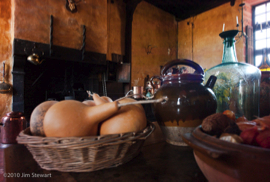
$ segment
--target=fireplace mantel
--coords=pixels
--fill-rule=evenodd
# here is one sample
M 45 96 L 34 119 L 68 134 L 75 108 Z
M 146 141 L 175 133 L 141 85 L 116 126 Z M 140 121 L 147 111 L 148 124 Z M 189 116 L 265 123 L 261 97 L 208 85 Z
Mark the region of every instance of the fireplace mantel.
M 78 62 L 89 63 L 97 65 L 106 65 L 106 54 L 92 52 L 74 49 L 68 48 L 66 47 L 56 46 L 48 44 L 39 43 L 25 40 L 18 39 L 14 39 L 13 46 L 13 52 L 14 56 L 28 56 L 32 54 L 32 53 L 36 53 L 46 59 L 57 60 L 74 61 Z

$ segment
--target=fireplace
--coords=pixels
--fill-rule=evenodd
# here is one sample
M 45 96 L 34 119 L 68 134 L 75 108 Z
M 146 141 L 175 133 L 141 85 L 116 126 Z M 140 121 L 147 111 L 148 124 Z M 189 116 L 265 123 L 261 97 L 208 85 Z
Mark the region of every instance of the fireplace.
M 48 100 L 55 100 L 59 101 L 67 99 L 74 99 L 80 101 L 89 99 L 88 95 L 86 91 L 88 90 L 102 95 L 106 95 L 114 99 L 124 96 L 129 88 L 129 76 L 125 76 L 123 80 L 123 75 L 120 70 L 124 70 L 124 75 L 129 75 L 129 71 L 126 71 L 127 64 L 122 63 L 123 57 L 114 55 L 113 58 L 116 58 L 112 61 L 106 61 L 106 55 L 104 54 L 89 52 L 67 48 L 54 46 L 52 48 L 50 45 L 33 42 L 17 39 L 15 39 L 13 44 L 14 64 L 12 72 L 13 76 L 13 103 L 12 107 L 13 111 L 19 111 L 23 112 L 29 121 L 31 113 L 36 106 L 42 102 Z M 27 57 L 34 53 L 40 55 L 40 58 L 45 60 L 39 65 L 35 65 L 27 60 Z

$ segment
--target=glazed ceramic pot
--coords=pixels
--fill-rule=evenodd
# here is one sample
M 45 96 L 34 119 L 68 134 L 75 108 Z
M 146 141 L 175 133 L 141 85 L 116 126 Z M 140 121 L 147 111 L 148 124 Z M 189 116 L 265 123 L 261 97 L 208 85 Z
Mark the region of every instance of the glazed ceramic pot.
M 195 159 L 199 167 L 209 182 L 224 182 L 228 181 L 232 182 L 237 181 L 242 181 L 246 182 L 253 181 L 270 181 L 270 175 L 269 171 L 270 165 L 270 149 L 266 149 L 259 147 L 242 144 L 238 144 L 225 141 L 219 139 L 204 133 L 199 125 L 192 133 L 187 133 L 183 135 L 183 139 L 189 146 L 193 148 Z
M 27 122 L 23 113 L 21 112 L 17 112 L 13 111 L 8 113 L 3 117 L 2 118 L 0 124 L 0 142 L 4 144 L 15 144 L 17 143 L 16 138 L 22 130 L 26 129 L 27 123 Z
M 165 138 L 168 143 L 175 145 L 182 146 L 186 146 L 186 143 L 182 141 L 181 135 L 191 132 L 198 126 L 201 124 L 203 119 L 208 116 L 216 112 L 217 105 L 216 98 L 214 93 L 211 89 L 215 81 L 214 77 L 211 77 L 205 86 L 201 83 L 204 81 L 204 72 L 200 65 L 192 61 L 184 59 L 174 60 L 166 64 L 161 71 L 160 79 L 162 84 L 160 88 L 158 89 L 154 95 L 154 99 L 167 98 L 167 102 L 155 103 L 152 106 L 155 117 L 160 126 Z M 176 65 L 184 65 L 192 67 L 196 71 L 193 73 L 178 74 L 166 75 L 168 69 Z

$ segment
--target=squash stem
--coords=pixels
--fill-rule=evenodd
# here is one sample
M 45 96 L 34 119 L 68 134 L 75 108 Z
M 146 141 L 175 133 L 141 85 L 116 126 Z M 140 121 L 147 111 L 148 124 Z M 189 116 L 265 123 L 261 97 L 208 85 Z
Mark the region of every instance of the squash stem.
M 168 99 L 167 97 L 163 97 L 163 98 L 152 100 L 145 100 L 137 101 L 133 102 L 125 103 L 120 104 L 119 102 L 118 107 L 126 106 L 127 105 L 142 104 L 157 103 L 163 103 L 167 101 Z

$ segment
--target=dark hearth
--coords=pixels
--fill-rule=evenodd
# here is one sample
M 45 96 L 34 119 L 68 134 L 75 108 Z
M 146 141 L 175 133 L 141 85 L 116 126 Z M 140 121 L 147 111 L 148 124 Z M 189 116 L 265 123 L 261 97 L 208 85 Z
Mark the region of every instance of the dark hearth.
M 13 75 L 13 111 L 23 111 L 28 121 L 32 112 L 35 107 L 42 102 L 48 100 L 57 100 L 74 99 L 80 101 L 88 99 L 87 90 L 103 95 L 107 95 L 113 99 L 114 99 L 124 96 L 124 83 L 117 82 L 117 75 L 116 73 L 120 63 L 113 63 L 110 61 L 106 61 L 106 55 L 102 54 L 85 52 L 84 59 L 81 59 L 81 51 L 62 47 L 53 47 L 53 53 L 55 54 L 50 55 L 49 45 L 15 39 L 14 44 L 14 65 L 12 73 Z M 35 53 L 41 55 L 45 59 L 40 65 L 36 65 L 28 61 L 27 62 L 27 57 L 34 52 L 27 53 L 27 50 L 31 50 L 35 48 Z

